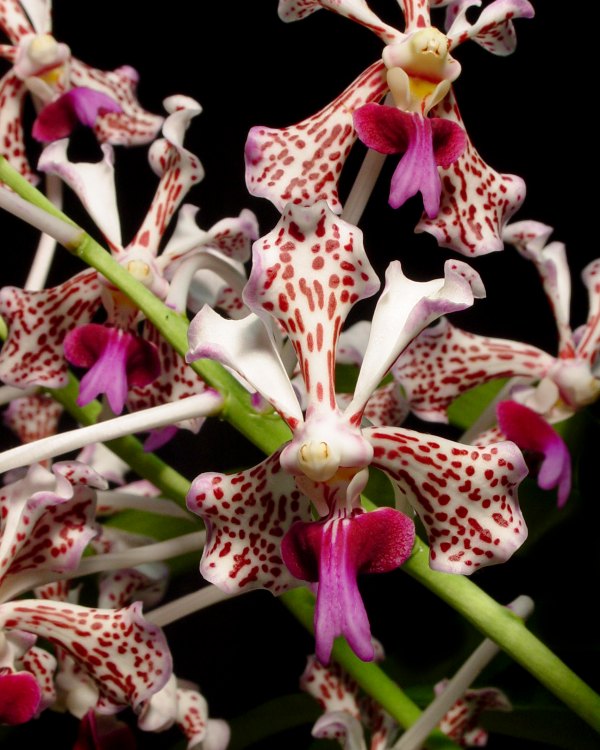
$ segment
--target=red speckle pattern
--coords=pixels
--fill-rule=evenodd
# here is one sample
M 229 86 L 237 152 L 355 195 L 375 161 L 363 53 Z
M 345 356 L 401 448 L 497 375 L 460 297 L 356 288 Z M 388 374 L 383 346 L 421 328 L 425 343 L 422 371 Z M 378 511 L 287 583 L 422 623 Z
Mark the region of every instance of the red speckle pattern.
M 206 738 L 208 717 L 207 705 L 205 700 L 198 691 L 181 687 L 178 687 L 176 692 L 177 702 L 177 724 L 187 739 L 190 747 L 195 747 Z
M 357 684 L 337 663 L 333 662 L 325 668 L 314 656 L 310 656 L 303 674 L 300 679 L 300 688 L 317 700 L 325 713 L 320 723 L 317 736 L 342 741 L 350 739 L 349 746 L 353 746 L 351 739 L 357 740 L 365 747 L 362 732 L 359 728 L 361 724 L 368 728 L 370 736 L 369 750 L 385 750 L 391 746 L 392 737 L 397 731 L 397 725 L 385 711 L 368 695 L 361 693 Z M 354 718 L 355 722 L 340 720 L 340 715 Z M 353 732 L 358 736 L 349 738 L 348 732 Z M 329 714 L 331 721 L 326 721 Z M 374 646 L 380 646 L 375 641 Z
M 417 232 L 425 231 L 433 235 L 440 246 L 452 249 L 467 256 L 476 256 L 502 250 L 504 246 L 501 236 L 504 225 L 523 202 L 525 195 L 525 186 L 523 180 L 517 176 L 497 173 L 483 161 L 467 136 L 467 145 L 461 156 L 449 168 L 439 168 L 442 185 L 440 210 L 436 218 L 430 219 L 424 214 L 416 227 Z M 451 120 L 464 127 L 452 89 L 442 102 L 431 110 L 432 116 Z
M 530 18 L 535 14 L 533 8 L 527 0 L 504 0 L 504 1 L 492 3 L 482 11 L 478 19 L 472 24 L 468 21 L 464 10 L 458 10 L 458 19 L 449 31 L 448 35 L 451 41 L 451 50 L 466 40 L 472 39 L 485 49 L 496 55 L 505 56 L 513 52 L 516 46 L 516 34 L 512 19 L 521 17 Z
M 542 377 L 554 363 L 554 357 L 533 346 L 508 340 L 480 336 L 466 332 L 454 327 L 445 318 L 434 327 L 425 329 L 407 348 L 394 365 L 392 371 L 393 377 L 404 389 L 412 411 L 422 419 L 447 422 L 447 409 L 451 402 L 462 393 L 476 386 L 496 378 L 520 376 L 530 377 L 532 381 Z
M 311 207 L 288 206 L 276 228 L 253 245 L 253 270 L 243 295 L 248 305 L 256 312 L 266 311 L 274 318 L 293 343 L 311 404 L 318 404 L 330 410 L 336 410 L 334 383 L 335 349 L 342 325 L 353 305 L 359 300 L 374 294 L 379 287 L 379 281 L 368 260 L 362 244 L 362 231 L 338 218 L 322 202 Z
M 22 121 L 22 115 L 25 96 L 28 92 L 23 81 L 12 71 L 8 71 L 0 81 L 0 142 L 2 155 L 6 157 L 10 164 L 33 184 L 37 184 L 40 178 L 32 171 L 25 152 L 25 142 Z M 2 189 L 6 189 L 3 184 Z
M 204 578 L 228 592 L 264 588 L 277 595 L 300 583 L 288 572 L 281 557 L 280 546 L 284 535 L 295 522 L 311 520 L 310 503 L 300 492 L 292 477 L 281 469 L 278 454 L 274 454 L 260 464 L 248 470 L 230 475 L 207 473 L 201 475 L 193 482 L 187 498 L 188 508 L 203 519 L 207 528 L 207 539 L 201 562 L 200 570 Z
M 122 113 L 107 113 L 99 116 L 94 127 L 94 132 L 100 142 L 107 142 L 113 145 L 142 145 L 150 142 L 155 138 L 163 122 L 163 117 L 148 112 L 141 107 L 136 97 L 138 74 L 134 69 L 128 66 L 123 66 L 111 71 L 98 70 L 73 57 L 70 68 L 70 83 L 72 87 L 85 86 L 108 95 L 120 105 Z
M 24 35 L 30 33 L 35 32 L 28 18 L 24 12 L 18 0 L 0 0 L 0 26 L 7 35 L 13 44 L 17 44 Z
M 68 332 L 78 326 L 88 323 L 100 305 L 100 286 L 96 270 L 85 270 L 57 287 L 40 291 L 27 291 L 13 287 L 4 287 L 0 292 L 0 313 L 4 318 L 10 331 L 0 353 L 0 377 L 4 383 L 24 388 L 30 385 L 40 385 L 52 388 L 63 388 L 68 382 L 68 367 L 63 352 L 63 341 Z
M 99 531 L 95 523 L 95 488 L 106 488 L 106 482 L 85 465 L 74 462 L 60 462 L 53 465 L 53 475 L 38 465 L 32 466 L 24 479 L 3 487 L 0 491 L 0 530 L 2 555 L 0 559 L 0 588 L 6 589 L 22 578 L 24 573 L 49 571 L 60 573 L 76 568 L 86 545 Z
M 4 422 L 17 436 L 23 444 L 56 434 L 59 419 L 63 410 L 62 406 L 53 398 L 45 394 L 36 394 L 13 400 L 4 413 Z
M 8 629 L 16 628 L 43 637 L 72 656 L 79 666 L 86 671 L 98 686 L 103 696 L 115 704 L 121 706 L 131 705 L 135 710 L 152 694 L 162 688 L 171 674 L 171 658 L 162 630 L 144 620 L 139 602 L 120 610 L 89 608 L 67 603 L 32 600 L 20 600 L 3 604 L 0 608 L 0 627 Z
M 168 569 L 156 565 L 149 569 L 156 571 L 160 577 L 156 579 L 147 574 L 143 569 L 129 568 L 102 575 L 99 587 L 98 606 L 105 608 L 121 608 L 135 601 L 142 601 L 147 609 L 157 605 L 165 595 L 168 581 Z
M 324 711 L 343 711 L 350 714 L 360 721 L 361 715 L 359 704 L 359 689 L 357 683 L 343 670 L 339 664 L 333 661 L 327 666 L 322 665 L 314 656 L 309 656 L 305 670 L 300 679 L 300 688 L 316 699 Z
M 421 28 L 429 27 L 431 24 L 429 8 L 429 0 L 399 0 L 405 19 L 405 33 L 413 32 Z
M 480 567 L 505 561 L 526 540 L 527 530 L 518 504 L 517 487 L 528 472 L 519 449 L 511 442 L 498 443 L 482 448 L 474 448 L 435 436 L 417 433 L 399 428 L 387 427 L 366 429 L 363 434 L 374 447 L 373 466 L 386 472 L 402 495 L 416 510 L 427 531 L 431 548 L 430 555 L 431 567 L 442 572 L 468 574 Z
M 337 183 L 345 160 L 356 138 L 352 117 L 353 111 L 364 104 L 380 100 L 387 91 L 384 64 L 380 61 L 371 66 L 363 73 L 332 103 L 313 116 L 295 125 L 280 129 L 257 126 L 250 130 L 246 147 L 246 181 L 249 192 L 253 195 L 270 199 L 281 212 L 288 202 L 307 205 L 325 199 L 334 212 L 340 213 L 342 208 L 338 195 Z
M 439 727 L 447 736 L 462 747 L 484 747 L 487 743 L 488 736 L 486 730 L 477 725 L 481 715 L 485 710 L 512 711 L 512 706 L 506 695 L 496 688 L 468 689 L 462 698 L 453 705 L 441 720 Z M 449 681 L 445 680 L 435 686 L 436 695 L 441 694 Z
M 389 383 L 384 386 L 377 388 L 369 399 L 362 416 L 373 426 L 399 426 L 404 422 L 410 411 L 410 405 L 402 395 L 397 383 Z M 340 408 L 343 412 L 353 399 L 353 394 L 344 393 L 344 394 L 337 393 L 336 398 Z
M 99 140 L 118 145 L 136 145 L 148 143 L 155 138 L 163 122 L 163 118 L 148 112 L 139 105 L 135 95 L 138 78 L 136 71 L 127 65 L 112 71 L 101 71 L 87 65 L 72 57 L 68 62 L 69 80 L 58 83 L 55 93 L 59 94 L 73 87 L 84 86 L 106 94 L 120 105 L 122 112 L 100 115 L 94 129 Z M 2 145 L 2 153 L 16 169 L 34 184 L 38 181 L 25 154 L 25 143 L 22 125 L 22 115 L 24 96 L 29 93 L 25 83 L 11 70 L 0 80 L 0 141 Z M 51 28 L 35 29 L 17 0 L 1 0 L 0 5 L 0 26 L 14 45 L 18 45 L 25 35 L 35 33 L 50 33 Z M 17 49 L 4 46 L 2 57 L 14 63 Z
M 55 657 L 46 650 L 38 647 L 32 647 L 23 656 L 21 660 L 24 669 L 33 674 L 41 690 L 41 701 L 38 711 L 40 712 L 55 702 L 56 698 L 56 691 L 54 683 L 54 676 L 57 663 Z
M 279 0 L 278 13 L 281 19 L 286 22 L 299 20 L 322 8 L 335 12 L 352 20 L 368 28 L 375 33 L 386 43 L 397 41 L 403 36 L 397 30 L 389 26 L 379 19 L 376 14 L 371 11 L 363 0 L 320 0 Z

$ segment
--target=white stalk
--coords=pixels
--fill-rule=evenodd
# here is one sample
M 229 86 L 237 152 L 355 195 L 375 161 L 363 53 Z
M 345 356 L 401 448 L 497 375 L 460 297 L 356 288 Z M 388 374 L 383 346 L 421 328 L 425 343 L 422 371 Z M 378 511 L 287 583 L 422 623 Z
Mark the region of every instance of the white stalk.
M 224 592 L 215 586 L 210 584 L 197 591 L 179 598 L 169 603 L 144 614 L 145 619 L 161 627 L 169 624 L 190 614 L 231 598 L 237 594 L 231 594 Z
M 166 498 L 143 495 L 116 489 L 116 490 L 97 491 L 97 506 L 102 509 L 102 513 L 111 514 L 124 510 L 138 510 L 149 513 L 189 520 L 190 514 L 176 503 Z
M 200 531 L 178 536 L 171 539 L 122 551 L 92 556 L 82 559 L 78 568 L 75 572 L 76 576 L 88 575 L 100 572 L 129 568 L 148 563 L 167 560 L 191 552 L 199 551 L 204 547 L 206 540 L 206 531 Z
M 222 403 L 222 398 L 214 391 L 208 391 L 181 400 L 111 419 L 89 426 L 62 433 L 11 449 L 0 454 L 0 472 L 28 465 L 72 451 L 93 443 L 109 441 L 127 435 L 174 424 L 187 419 L 202 416 L 209 416 L 217 412 Z
M 45 286 L 50 268 L 53 260 L 56 248 L 56 239 L 45 232 L 41 235 L 37 249 L 26 280 L 24 288 L 33 291 L 42 290 Z M 63 198 L 63 185 L 62 180 L 55 175 L 50 174 L 46 174 L 45 178 L 46 194 L 49 199 L 58 209 L 62 208 Z
M 485 639 L 460 668 L 448 683 L 444 691 L 432 701 L 422 714 L 418 721 L 405 731 L 397 742 L 392 746 L 391 750 L 419 750 L 430 734 L 439 724 L 443 717 L 450 709 L 463 695 L 487 664 L 499 653 L 500 649 L 496 643 L 489 639 Z M 534 606 L 533 600 L 527 596 L 520 596 L 508 606 L 517 616 L 525 619 L 532 613 Z
M 0 207 L 4 209 L 33 226 L 40 231 L 44 232 L 52 237 L 59 243 L 69 249 L 77 247 L 84 234 L 83 230 L 64 221 L 48 213 L 42 209 L 30 203 L 15 193 L 5 189 L 0 189 Z

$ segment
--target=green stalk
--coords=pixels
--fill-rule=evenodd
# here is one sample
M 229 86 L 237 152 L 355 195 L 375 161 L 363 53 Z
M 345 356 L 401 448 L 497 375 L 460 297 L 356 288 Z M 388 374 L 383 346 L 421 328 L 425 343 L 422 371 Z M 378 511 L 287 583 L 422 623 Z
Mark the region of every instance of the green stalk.
M 417 722 L 423 712 L 374 662 L 363 662 L 354 654 L 344 639 L 339 638 L 334 641 L 332 656 L 359 685 L 364 691 L 372 697 L 405 729 Z M 314 633 L 315 596 L 308 590 L 303 588 L 289 591 L 280 596 L 280 599 L 306 629 Z M 427 740 L 427 748 L 457 748 L 458 746 L 439 730 L 434 730 Z
M 496 642 L 504 651 L 525 668 L 547 688 L 597 731 L 600 732 L 600 696 L 595 692 L 573 672 L 527 628 L 523 620 L 501 605 L 464 576 L 441 573 L 431 569 L 429 565 L 429 548 L 418 538 L 410 558 L 403 566 L 403 570 L 429 589 L 464 617 L 489 638 Z
M 486 636 L 493 640 L 595 729 L 600 733 L 600 698 L 517 619 L 465 577 L 438 573 L 429 569 L 427 546 L 418 540 L 411 558 L 404 564 L 403 569 L 434 592 L 470 621 Z M 167 307 L 113 259 L 111 255 L 82 230 L 80 241 L 67 249 L 95 268 L 131 298 L 160 332 L 183 357 L 187 348 L 187 320 Z M 252 410 L 248 394 L 243 387 L 218 364 L 207 360 L 200 360 L 190 365 L 204 380 L 221 392 L 226 399 L 220 416 L 228 421 L 265 453 L 271 453 L 290 437 L 290 430 L 276 414 L 260 415 Z M 0 157 L 0 179 L 30 202 L 73 224 L 70 220 L 48 203 L 47 199 L 14 170 L 4 159 Z M 122 438 L 112 444 L 123 443 L 126 460 L 138 462 L 137 449 L 126 447 L 132 438 Z M 341 646 L 335 656 L 352 675 L 356 669 Z M 152 466 L 146 466 L 141 473 L 159 486 L 164 479 L 159 475 L 154 479 Z M 357 682 L 369 692 L 374 688 L 373 683 L 361 673 Z M 386 680 L 382 672 L 376 679 Z M 303 621 L 307 618 L 304 610 Z

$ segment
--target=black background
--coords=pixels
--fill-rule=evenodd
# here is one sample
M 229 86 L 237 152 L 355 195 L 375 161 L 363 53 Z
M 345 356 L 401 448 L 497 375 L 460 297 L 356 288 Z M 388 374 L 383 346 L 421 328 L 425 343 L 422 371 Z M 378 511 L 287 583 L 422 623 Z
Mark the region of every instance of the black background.
M 278 213 L 268 202 L 248 196 L 244 183 L 243 145 L 251 125 L 283 126 L 303 119 L 328 103 L 380 54 L 381 43 L 370 31 L 324 10 L 296 24 L 284 24 L 277 18 L 277 0 L 223 3 L 171 1 L 154 6 L 135 0 L 94 3 L 55 0 L 54 36 L 70 45 L 75 56 L 102 69 L 129 63 L 140 71 L 139 99 L 147 109 L 160 113 L 163 97 L 179 92 L 197 98 L 205 111 L 191 124 L 186 144 L 204 164 L 207 176 L 186 199 L 200 207 L 198 222 L 203 228 L 246 207 L 256 211 L 263 235 L 278 221 Z M 465 124 L 479 152 L 496 170 L 521 175 L 528 185 L 527 199 L 515 219 L 533 218 L 556 227 L 553 239 L 564 240 L 573 272 L 573 325 L 584 323 L 587 300 L 578 273 L 596 254 L 596 127 L 590 109 L 596 73 L 591 61 L 593 42 L 586 37 L 589 20 L 578 6 L 578 18 L 571 19 L 562 4 L 538 0 L 535 19 L 517 21 L 519 44 L 514 56 L 497 58 L 469 42 L 454 53 L 464 68 L 455 88 Z M 167 627 L 178 675 L 199 682 L 214 715 L 232 719 L 263 702 L 297 690 L 297 681 L 312 646 L 310 637 L 268 593 L 257 592 Z M 532 626 L 573 667 L 598 687 L 597 625 L 589 607 L 597 588 L 597 559 L 592 536 L 599 520 L 594 474 L 584 476 L 586 491 L 573 511 L 547 535 L 503 567 L 479 572 L 474 580 L 504 603 L 521 593 L 530 593 L 538 604 Z M 400 572 L 365 580 L 363 589 L 374 633 L 392 654 L 391 670 L 407 688 L 451 673 L 478 638 L 449 608 Z M 472 260 L 488 290 L 488 298 L 452 319 L 459 325 L 474 332 L 528 341 L 555 353 L 556 339 L 553 320 L 532 265 L 509 250 Z M 421 211 L 415 198 L 397 212 L 386 206 L 392 163 L 388 163 L 361 224 L 370 260 L 381 275 L 390 259 L 400 258 L 407 275 L 423 279 L 439 276 L 450 251 L 439 249 L 431 236 L 412 234 Z M 228 470 L 234 461 L 258 461 L 261 456 L 225 425 L 210 424 L 197 441 L 185 436 L 163 452 L 190 479 L 202 470 Z M 150 203 L 156 183 L 143 147 L 117 150 L 117 179 L 125 241 L 132 237 Z M 10 217 L 2 216 L 3 284 L 22 285 L 36 236 Z M 524 671 L 499 660 L 504 669 L 498 679 L 524 704 L 536 694 L 553 703 Z M 35 726 L 20 729 L 6 746 L 54 725 L 68 747 L 77 722 L 45 717 Z M 311 744 L 308 725 L 257 746 L 264 748 L 306 748 Z M 389 24 L 401 26 L 401 14 L 393 0 L 375 0 L 370 4 Z M 57 284 L 80 267 L 62 250 L 50 281 Z M 82 158 L 97 159 L 99 153 L 84 132 L 77 132 L 72 147 Z M 344 198 L 362 153 L 360 144 L 347 164 L 341 188 Z M 192 590 L 201 580 L 193 574 L 175 584 L 174 594 Z M 554 497 L 546 495 L 533 510 L 538 516 L 554 512 Z M 161 738 L 140 738 L 140 747 L 168 746 L 175 733 Z M 490 748 L 521 747 L 517 741 L 500 738 L 490 742 Z M 84 223 L 76 200 L 67 196 L 67 212 Z M 582 727 L 572 742 L 577 749 L 586 733 Z M 11 436 L 3 433 L 4 442 L 11 446 Z

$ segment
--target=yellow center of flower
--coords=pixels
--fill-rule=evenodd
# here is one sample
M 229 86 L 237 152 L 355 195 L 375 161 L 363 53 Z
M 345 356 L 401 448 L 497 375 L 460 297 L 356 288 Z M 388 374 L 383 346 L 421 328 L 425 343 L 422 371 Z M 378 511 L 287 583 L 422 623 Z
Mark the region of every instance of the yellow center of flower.
M 149 265 L 145 262 L 138 259 L 128 261 L 126 268 L 128 272 L 137 280 L 144 284 L 146 286 L 150 286 L 154 278 Z
M 450 56 L 450 41 L 444 34 L 434 27 L 420 29 L 401 42 L 388 45 L 383 51 L 383 59 L 388 69 L 387 80 L 396 105 L 405 111 L 419 111 L 424 114 L 444 97 L 450 88 L 450 83 L 460 74 L 460 64 Z
M 321 441 L 309 441 L 302 444 L 298 451 L 298 463 L 301 470 L 306 476 L 314 481 L 326 481 L 335 476 L 339 469 L 340 456 L 338 451 L 333 450 L 331 446 L 327 442 Z
M 41 69 L 36 75 L 50 86 L 54 86 L 59 83 L 64 71 L 64 65 L 60 64 L 61 57 L 59 45 L 52 35 L 47 34 L 37 35 L 30 43 L 27 49 L 27 55 L 33 64 Z

